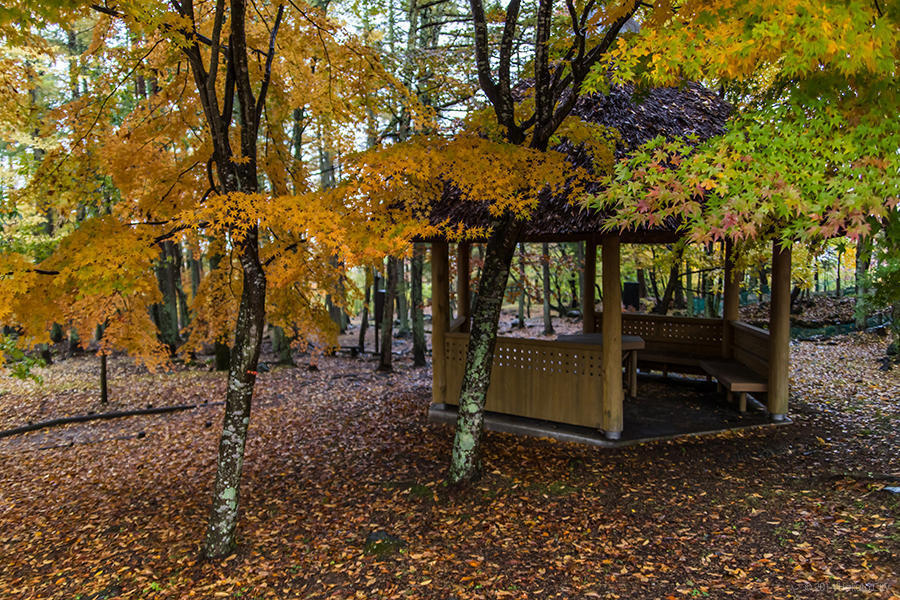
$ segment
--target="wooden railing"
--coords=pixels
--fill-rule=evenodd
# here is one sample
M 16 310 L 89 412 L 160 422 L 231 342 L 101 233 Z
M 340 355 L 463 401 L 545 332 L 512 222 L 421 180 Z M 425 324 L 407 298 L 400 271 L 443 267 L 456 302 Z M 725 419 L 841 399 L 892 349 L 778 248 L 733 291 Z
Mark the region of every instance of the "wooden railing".
M 734 359 L 743 364 L 761 376 L 768 378 L 770 347 L 770 340 L 769 331 L 739 321 L 728 323 L 732 330 L 732 349 Z
M 663 354 L 675 356 L 680 355 L 699 358 L 717 358 L 722 356 L 723 319 L 681 317 L 630 313 L 622 313 L 622 335 L 638 335 L 645 340 L 645 348 L 638 356 L 640 361 L 641 354 Z M 595 331 L 602 331 L 602 313 L 595 316 Z
M 600 426 L 602 382 L 600 347 L 576 343 L 505 337 L 498 337 L 486 405 L 487 410 L 502 413 L 596 428 Z M 457 403 L 464 373 L 469 335 L 464 333 L 448 333 L 445 338 L 446 374 L 447 387 L 444 402 L 451 404 Z

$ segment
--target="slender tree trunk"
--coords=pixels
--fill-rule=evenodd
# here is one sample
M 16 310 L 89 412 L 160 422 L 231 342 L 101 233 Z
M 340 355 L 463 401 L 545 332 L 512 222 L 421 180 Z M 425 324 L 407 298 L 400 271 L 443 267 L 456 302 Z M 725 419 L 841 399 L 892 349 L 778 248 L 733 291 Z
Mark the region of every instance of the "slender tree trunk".
M 365 353 L 365 339 L 367 331 L 369 327 L 369 304 L 371 303 L 373 282 L 370 269 L 367 266 L 364 270 L 364 300 L 361 313 L 360 329 L 358 343 L 358 349 L 360 354 Z
M 179 343 L 178 326 L 177 294 L 175 287 L 174 264 L 174 254 L 171 248 L 173 242 L 165 241 L 159 244 L 160 250 L 159 259 L 155 267 L 158 285 L 162 296 L 162 302 L 152 307 L 159 333 L 160 339 L 169 349 L 170 353 L 174 354 Z
M 100 403 L 104 405 L 108 404 L 108 390 L 107 367 L 107 355 L 103 352 L 100 356 Z
M 843 252 L 839 251 L 837 254 L 836 269 L 836 279 L 835 298 L 840 298 L 842 294 L 841 287 L 841 260 Z
M 645 270 L 640 267 L 637 271 L 637 280 L 639 288 L 639 298 L 645 298 L 647 295 L 647 286 L 646 279 Z
M 206 536 L 205 553 L 208 557 L 221 557 L 230 553 L 234 547 L 239 503 L 239 487 L 250 415 L 252 395 L 255 383 L 265 318 L 266 277 L 258 254 L 258 233 L 255 226 L 248 233 L 241 247 L 240 261 L 243 275 L 243 286 L 235 332 L 235 342 L 231 355 L 222 435 L 220 439 L 212 508 Z
M 290 340 L 281 326 L 271 326 L 270 330 L 272 342 L 272 349 L 277 358 L 277 364 L 288 366 L 295 366 L 292 355 Z
M 193 255 L 193 250 L 189 250 L 188 259 L 188 265 L 190 274 L 191 290 L 191 299 L 196 298 L 200 282 L 202 277 L 201 268 L 201 257 L 199 256 L 195 258 Z
M 685 299 L 688 315 L 694 315 L 694 292 L 692 279 L 691 266 L 690 262 L 686 260 L 685 263 L 685 271 L 684 275 L 685 281 L 684 288 L 685 286 Z
M 891 324 L 889 328 L 889 343 L 887 349 L 888 356 L 900 354 L 900 301 L 893 303 L 891 307 L 891 316 L 892 314 Z
M 229 370 L 231 352 L 227 344 L 217 339 L 214 343 L 214 362 L 216 371 L 225 371 Z M 209 258 L 209 265 L 211 273 L 217 269 L 223 257 L 219 252 L 213 252 Z
M 585 248 L 586 242 L 581 241 L 575 242 L 576 264 L 578 275 L 577 288 L 573 292 L 573 306 L 580 307 L 581 303 L 581 292 L 584 288 L 584 276 L 585 254 Z M 584 311 L 584 306 L 580 308 Z
M 527 290 L 525 275 L 525 252 L 524 243 L 519 243 L 519 284 L 518 313 L 517 317 L 518 321 L 517 328 L 525 328 L 525 302 Z
M 554 333 L 554 329 L 552 324 L 552 320 L 550 298 L 550 283 L 549 252 L 549 244 L 545 242 L 542 245 L 542 256 L 541 260 L 542 266 L 543 311 L 544 335 L 550 335 Z
M 668 311 L 673 299 L 679 280 L 679 267 L 681 260 L 681 251 L 675 250 L 676 254 L 670 268 L 669 277 L 662 297 L 657 303 L 652 312 L 656 314 L 666 315 Z
M 873 246 L 871 236 L 861 236 L 857 242 L 855 273 L 856 295 L 854 315 L 855 317 L 855 326 L 857 330 L 861 331 L 865 329 L 867 325 L 868 309 L 868 273 L 871 263 Z
M 393 370 L 392 363 L 392 348 L 394 313 L 393 309 L 397 286 L 397 259 L 388 256 L 387 265 L 387 281 L 381 331 L 382 337 L 381 350 L 379 363 L 377 370 L 381 372 L 390 372 Z
M 683 309 L 686 307 L 686 303 L 685 292 L 682 277 L 679 275 L 676 279 L 676 284 L 674 300 L 674 305 L 676 308 Z
M 405 262 L 402 258 L 398 258 L 396 266 L 397 288 L 396 296 L 397 302 L 397 309 L 399 321 L 399 337 L 404 338 L 408 337 L 411 332 L 409 317 L 409 310 L 407 298 L 407 291 Z
M 179 336 L 181 330 L 185 328 L 189 325 L 190 319 L 188 307 L 187 295 L 184 291 L 182 281 L 182 273 L 184 265 L 183 257 L 181 247 L 179 244 L 173 242 L 171 248 L 173 251 L 174 262 L 173 267 L 173 284 L 175 289 L 178 302 L 179 316 Z
M 484 407 L 491 374 L 499 317 L 511 263 L 522 224 L 510 216 L 495 224 L 488 242 L 477 294 L 475 300 L 466 363 L 459 400 L 458 417 L 448 476 L 450 483 L 457 484 L 474 480 L 480 473 L 480 442 L 483 431 Z
M 413 351 L 413 364 L 418 367 L 426 365 L 426 340 L 424 326 L 423 276 L 424 258 L 425 251 L 424 244 L 416 242 L 413 247 L 413 253 L 411 263 L 411 297 L 412 319 Z

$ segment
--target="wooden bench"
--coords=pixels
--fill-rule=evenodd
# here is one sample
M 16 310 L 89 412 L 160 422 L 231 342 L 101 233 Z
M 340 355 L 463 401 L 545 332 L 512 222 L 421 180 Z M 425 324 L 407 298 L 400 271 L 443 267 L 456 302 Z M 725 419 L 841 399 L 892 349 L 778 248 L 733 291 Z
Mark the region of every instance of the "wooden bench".
M 715 377 L 718 383 L 727 390 L 727 397 L 730 402 L 737 393 L 740 412 L 746 412 L 746 395 L 768 393 L 769 335 L 768 331 L 737 321 L 726 324 L 730 329 L 732 359 L 701 361 L 700 365 L 708 375 Z
M 733 400 L 733 394 L 738 393 L 738 405 L 741 413 L 746 412 L 746 401 L 747 393 L 762 393 L 767 392 L 768 386 L 766 379 L 741 363 L 733 360 L 711 360 L 700 362 L 700 367 L 709 375 L 715 378 L 719 384 L 727 390 L 727 398 L 730 404 Z

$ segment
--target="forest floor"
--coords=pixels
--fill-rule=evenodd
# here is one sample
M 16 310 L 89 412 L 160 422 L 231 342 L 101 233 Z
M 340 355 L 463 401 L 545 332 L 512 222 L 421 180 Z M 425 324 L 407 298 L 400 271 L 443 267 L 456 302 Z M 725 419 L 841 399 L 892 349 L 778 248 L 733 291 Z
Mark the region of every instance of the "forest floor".
M 206 562 L 200 557 L 221 424 L 224 375 L 196 367 L 150 375 L 121 357 L 110 360 L 110 406 L 100 407 L 95 391 L 98 366 L 95 356 L 76 357 L 43 369 L 44 385 L 0 379 L 0 430 L 65 415 L 187 403 L 210 403 L 186 412 L 74 424 L 0 439 L 0 599 L 89 600 L 120 598 L 435 598 L 896 598 L 900 592 L 900 496 L 884 488 L 899 485 L 900 367 L 880 371 L 885 340 L 871 335 L 852 335 L 828 341 L 792 343 L 792 425 L 649 444 L 611 450 L 489 432 L 484 439 L 484 477 L 467 492 L 449 490 L 442 484 L 452 439 L 452 428 L 425 421 L 430 397 L 430 368 L 412 368 L 402 343 L 394 375 L 375 374 L 372 356 L 322 358 L 315 372 L 303 366 L 259 374 L 242 485 L 238 552 L 222 562 Z M 366 538 L 373 534 L 387 540 L 366 551 Z

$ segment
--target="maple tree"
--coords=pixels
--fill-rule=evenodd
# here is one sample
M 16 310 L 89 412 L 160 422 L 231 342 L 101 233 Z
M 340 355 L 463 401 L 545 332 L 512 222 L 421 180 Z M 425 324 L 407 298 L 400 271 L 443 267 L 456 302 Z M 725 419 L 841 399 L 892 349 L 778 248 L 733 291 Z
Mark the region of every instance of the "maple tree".
M 883 12 L 877 3 L 791 1 L 774 6 L 760 2 L 613 3 L 603 5 L 566 3 L 566 10 L 556 14 L 551 0 L 537 4 L 531 76 L 533 88 L 519 103 L 510 80 L 510 46 L 519 23 L 519 2 L 514 0 L 506 7 L 499 44 L 491 45 L 483 3 L 471 1 L 479 82 L 496 119 L 491 123 L 506 144 L 545 152 L 582 91 L 603 91 L 613 85 L 636 81 L 652 85 L 677 84 L 686 79 L 738 82 L 745 94 L 761 87 L 771 101 L 752 116 L 747 113 L 722 140 L 708 144 L 720 151 L 680 187 L 658 185 L 681 165 L 691 165 L 689 142 L 660 140 L 615 169 L 616 188 L 596 202 L 599 207 L 615 209 L 617 216 L 608 223 L 611 229 L 658 223 L 670 215 L 702 216 L 707 226 L 691 228 L 693 240 L 716 239 L 725 234 L 739 240 L 770 228 L 774 218 L 789 236 L 806 238 L 847 228 L 851 234 L 865 231 L 867 215 L 882 216 L 893 206 L 895 163 L 896 133 L 884 107 L 895 107 L 893 79 L 898 51 L 896 14 Z M 449 478 L 459 483 L 478 476 L 478 450 L 501 299 L 518 235 L 531 206 L 502 202 L 491 205 L 494 217 L 472 323 Z M 787 185 L 760 161 L 746 160 L 754 145 L 776 165 L 791 161 L 798 173 L 814 173 L 803 181 L 812 206 L 799 205 L 796 182 Z M 719 185 L 721 207 L 705 197 L 703 211 L 693 195 Z M 491 200 L 492 195 L 476 185 L 462 185 L 463 194 Z M 622 35 L 624 24 L 632 18 L 640 24 L 639 33 Z M 743 189 L 729 174 L 752 170 Z M 833 90 L 832 102 L 843 100 L 838 109 L 821 100 L 822 90 Z M 806 100 L 801 103 L 777 102 L 786 94 Z M 877 145 L 876 154 L 855 145 L 866 142 Z M 812 192 L 824 186 L 828 190 L 812 199 Z M 826 181 L 821 177 L 834 170 L 839 173 Z M 773 136 L 755 135 L 764 127 Z M 510 187 L 514 195 L 527 188 Z
M 658 222 L 677 215 L 691 240 L 703 242 L 727 238 L 740 242 L 745 251 L 770 239 L 815 245 L 824 239 L 844 234 L 859 242 L 864 254 L 877 233 L 896 219 L 900 187 L 898 155 L 900 133 L 891 119 L 900 109 L 894 78 L 900 56 L 900 14 L 892 3 L 883 8 L 876 2 L 808 3 L 802 0 L 783 3 L 774 9 L 762 3 L 687 3 L 666 34 L 683 39 L 704 39 L 704 43 L 686 52 L 659 52 L 656 32 L 649 30 L 617 46 L 613 78 L 653 85 L 672 83 L 684 77 L 715 79 L 739 106 L 726 134 L 696 147 L 690 140 L 654 140 L 617 165 L 607 192 L 593 202 L 596 207 L 614 212 L 609 228 L 629 228 Z M 890 290 L 888 270 L 871 281 Z M 861 315 L 866 295 L 864 287 L 858 296 Z M 733 12 L 742 18 L 722 19 Z M 859 286 L 868 280 L 859 276 Z
M 4 198 L 4 209 L 14 216 L 26 204 L 53 210 L 66 229 L 45 257 L 6 246 L 0 256 L 0 321 L 16 325 L 21 348 L 45 342 L 51 323 L 63 323 L 87 341 L 98 324 L 103 325 L 100 353 L 125 350 L 151 367 L 167 366 L 173 342 L 159 337 L 149 310 L 162 300 L 154 272 L 163 246 L 174 241 L 210 251 L 212 271 L 201 281 L 191 305 L 192 320 L 185 352 L 211 341 L 230 341 L 231 351 L 223 428 L 205 551 L 208 556 L 225 556 L 234 545 L 244 448 L 264 322 L 297 327 L 309 339 L 327 345 L 332 334 L 324 299 L 344 294 L 342 272 L 334 265 L 368 264 L 403 244 L 387 232 L 399 233 L 380 208 L 363 197 L 349 198 L 313 189 L 302 153 L 302 130 L 337 121 L 344 126 L 330 144 L 337 148 L 351 147 L 366 122 L 358 101 L 367 96 L 371 104 L 405 102 L 401 85 L 384 70 L 370 48 L 317 9 L 296 3 L 268 3 L 251 8 L 242 0 L 210 2 L 60 3 L 33 12 L 29 2 L 8 4 L 0 15 L 5 44 L 28 50 L 7 53 L 2 100 L 14 109 L 4 113 L 4 138 L 42 147 L 40 159 L 19 188 Z M 20 105 L 20 93 L 33 88 L 31 56 L 55 66 L 55 48 L 43 34 L 79 19 L 90 24 L 94 38 L 80 59 L 97 70 L 90 92 L 56 104 L 38 121 Z M 144 96 L 121 93 L 137 77 L 153 91 Z M 32 29 L 18 32 L 14 22 L 25 16 Z M 73 216 L 83 205 L 94 206 L 82 220 Z M 97 195 L 98 180 L 104 182 L 105 194 Z

